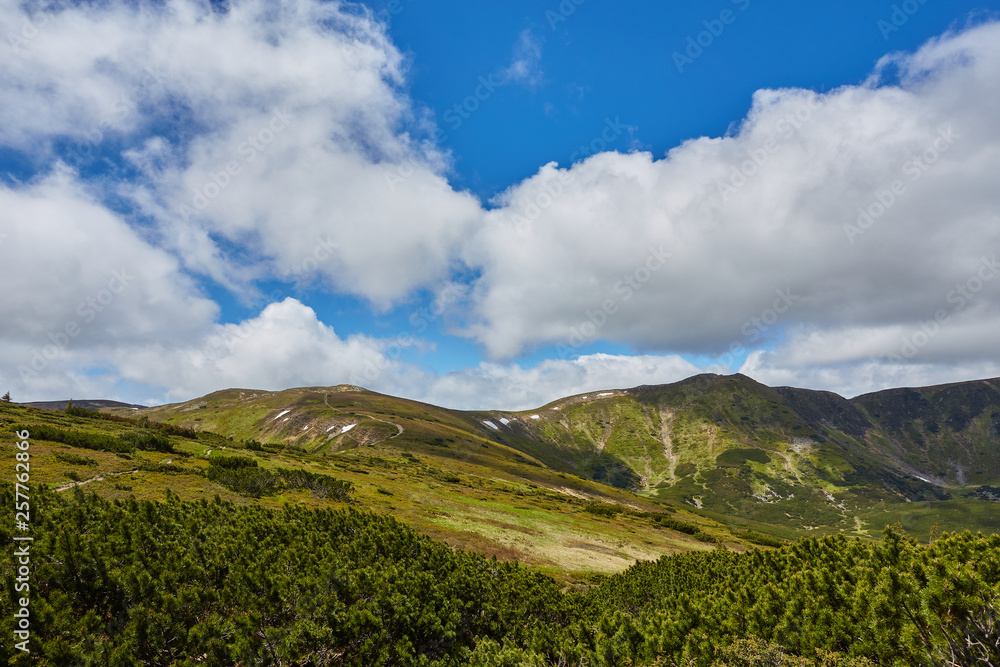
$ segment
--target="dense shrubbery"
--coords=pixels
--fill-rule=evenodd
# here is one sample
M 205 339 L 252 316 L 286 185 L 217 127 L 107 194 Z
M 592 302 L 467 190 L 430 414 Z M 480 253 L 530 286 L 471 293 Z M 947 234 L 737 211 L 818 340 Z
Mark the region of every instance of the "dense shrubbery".
M 70 453 L 56 452 L 54 456 L 56 460 L 65 463 L 72 465 L 93 466 L 97 466 L 97 461 L 94 459 Z
M 890 530 L 879 545 L 838 536 L 804 540 L 775 550 L 735 553 L 719 549 L 639 563 L 585 594 L 561 591 L 555 581 L 524 568 L 457 551 L 423 537 L 389 518 L 355 511 L 310 510 L 290 505 L 279 511 L 220 502 L 182 503 L 168 491 L 167 503 L 103 500 L 78 490 L 70 499 L 41 491 L 32 497 L 35 541 L 32 545 L 32 656 L 11 660 L 11 642 L 0 643 L 0 663 L 72 665 L 472 665 L 476 667 L 658 665 L 665 667 L 926 667 L 998 664 L 997 599 L 1000 592 L 1000 536 L 946 535 L 927 547 Z M 13 596 L 13 562 L 9 548 L 0 559 L 9 596 Z M 11 484 L 0 484 L 0 509 L 13 515 Z M 250 473 L 262 468 L 223 464 L 211 470 Z M 2 615 L 0 632 L 12 637 L 12 614 Z M 299 485 L 326 483 L 298 470 Z M 11 526 L 0 523 L 0 539 L 9 544 Z M 284 484 L 289 470 L 270 473 Z
M 113 434 L 82 431 L 74 429 L 63 429 L 45 424 L 16 425 L 13 430 L 24 430 L 29 431 L 33 439 L 64 443 L 78 448 L 102 451 L 127 453 L 135 451 L 136 447 L 134 443 L 124 441 Z
M 785 545 L 786 541 L 767 535 L 757 533 L 748 529 L 748 530 L 734 532 L 734 535 L 753 544 L 775 548 L 779 548 Z
M 78 448 L 119 453 L 129 453 L 139 449 L 172 453 L 173 448 L 168 438 L 160 433 L 146 430 L 131 430 L 118 435 L 106 433 L 82 431 L 75 429 L 63 429 L 45 424 L 17 425 L 14 430 L 24 430 L 29 431 L 33 439 L 64 443 Z
M 1000 536 L 949 535 L 925 548 L 888 529 L 881 544 L 871 544 L 839 536 L 806 540 L 772 551 L 754 551 L 738 554 L 722 550 L 665 557 L 654 563 L 638 563 L 624 573 L 610 578 L 591 594 L 582 622 L 519 648 L 518 659 L 529 665 L 538 656 L 566 655 L 590 665 L 651 664 L 662 658 L 668 664 L 710 665 L 715 658 L 728 664 L 813 664 L 850 665 L 849 657 L 869 659 L 873 664 L 907 666 L 944 664 L 950 655 L 957 665 L 972 665 L 976 657 L 997 660 L 1000 649 L 995 630 L 997 597 L 1000 592 Z M 788 656 L 787 662 L 739 661 L 735 654 L 725 657 L 720 650 L 740 638 L 752 638 L 767 650 Z M 962 656 L 969 644 L 981 647 L 978 654 Z M 810 659 L 805 663 L 792 660 L 799 656 Z
M 258 467 L 258 462 L 252 458 L 240 456 L 217 455 L 209 458 L 209 463 L 212 468 L 230 469 L 251 468 Z
M 660 515 L 654 519 L 660 526 L 690 535 L 694 535 L 700 531 L 700 527 L 666 516 Z
M 133 444 L 135 449 L 168 453 L 173 453 L 173 448 L 168 438 L 163 434 L 147 430 L 133 430 L 122 434 L 119 438 L 123 442 L 129 443 Z
M 259 467 L 257 461 L 249 457 L 233 456 L 216 456 L 209 459 L 208 478 L 238 493 L 258 497 L 279 491 L 285 488 L 310 490 L 315 496 L 348 501 L 352 486 L 350 482 L 338 480 L 332 477 L 303 470 L 288 469 L 280 468 L 273 472 Z
M 12 614 L 3 614 L 0 629 L 9 640 L 0 644 L 0 664 L 105 665 L 462 665 L 481 637 L 525 639 L 531 623 L 566 623 L 570 609 L 554 581 L 522 567 L 460 552 L 421 536 L 390 518 L 352 511 L 308 510 L 290 505 L 280 511 L 220 502 L 181 503 L 170 493 L 166 503 L 133 500 L 111 502 L 81 493 L 66 500 L 50 494 L 33 498 L 37 512 L 32 548 L 32 655 L 12 660 Z M 0 484 L 2 511 L 12 516 L 13 488 Z M 2 557 L 4 580 L 12 583 L 11 548 Z M 8 544 L 10 527 L 2 526 L 0 536 Z
M 125 417 L 79 407 L 68 405 L 62 412 L 72 416 L 131 424 L 156 430 L 166 435 L 174 435 L 192 439 L 197 439 L 197 432 L 193 429 L 162 422 L 156 422 L 149 420 L 147 416 L 136 418 Z

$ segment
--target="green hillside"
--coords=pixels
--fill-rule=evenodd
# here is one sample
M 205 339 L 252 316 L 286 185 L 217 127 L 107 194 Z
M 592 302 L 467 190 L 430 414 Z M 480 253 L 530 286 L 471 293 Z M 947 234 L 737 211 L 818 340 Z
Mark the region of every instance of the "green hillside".
M 161 499 L 167 489 L 184 500 L 221 500 L 277 508 L 289 502 L 312 508 L 357 507 L 398 518 L 424 534 L 453 546 L 528 564 L 570 582 L 587 582 L 597 573 L 619 572 L 638 560 L 650 560 L 669 553 L 711 549 L 718 542 L 740 550 L 752 543 L 740 530 L 694 513 L 548 468 L 510 448 L 441 423 L 416 411 L 408 417 L 378 411 L 374 405 L 389 399 L 374 394 L 366 412 L 351 413 L 358 427 L 312 447 L 246 440 L 154 421 L 129 411 L 129 417 L 75 410 L 70 414 L 0 403 L 0 426 L 7 435 L 2 446 L 13 459 L 14 431 L 24 429 L 31 434 L 31 482 L 68 495 L 77 487 L 111 499 Z M 286 406 L 290 395 L 312 407 L 311 391 L 270 396 L 270 400 Z M 347 502 L 336 491 L 339 482 L 351 485 Z M 321 416 L 324 432 L 331 417 Z M 302 431 L 299 415 L 292 429 Z M 247 464 L 232 469 L 232 459 Z M 378 420 L 392 418 L 391 426 Z
M 1000 529 L 1000 519 L 980 489 L 1000 485 L 1000 381 L 988 380 L 921 389 L 890 390 L 848 400 L 829 392 L 767 387 L 739 374 L 731 376 L 700 375 L 676 384 L 604 391 L 561 399 L 535 410 L 522 412 L 462 412 L 377 394 L 357 387 L 308 388 L 278 392 L 227 390 L 185 403 L 131 412 L 240 440 L 256 439 L 289 453 L 346 461 L 368 449 L 427 456 L 446 468 L 485 468 L 570 497 L 618 499 L 648 510 L 650 501 L 687 509 L 723 523 L 763 526 L 784 536 L 837 532 L 866 534 L 896 520 L 923 537 L 934 528 Z M 932 516 L 940 506 L 944 524 Z
M 185 403 L 154 408 L 111 407 L 99 412 L 69 406 L 61 412 L 0 402 L 1 451 L 15 461 L 17 433 L 29 433 L 32 554 L 33 655 L 27 657 L 4 644 L 0 657 L 15 665 L 381 665 L 759 667 L 850 667 L 997 664 L 996 627 L 1000 582 L 999 490 L 996 473 L 996 381 L 887 392 L 847 400 L 833 394 L 765 386 L 739 376 L 699 376 L 678 384 L 571 396 L 530 412 L 459 412 L 345 386 L 279 391 L 227 390 Z M 13 548 L 0 559 L 8 590 L 4 604 L 16 607 Z M 13 488 L 5 481 L 1 504 L 13 515 Z M 0 534 L 9 546 L 15 533 L 9 524 Z M 4 612 L 8 636 L 16 620 Z

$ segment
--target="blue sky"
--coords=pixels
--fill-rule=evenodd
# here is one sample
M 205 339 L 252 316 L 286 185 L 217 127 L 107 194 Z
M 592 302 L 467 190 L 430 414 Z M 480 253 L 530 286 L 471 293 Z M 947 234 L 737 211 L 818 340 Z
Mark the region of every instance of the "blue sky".
M 232 1 L 226 11 L 198 2 L 67 4 L 45 13 L 5 0 L 0 5 L 10 67 L 1 75 L 0 190 L 5 272 L 29 287 L 2 302 L 7 361 L 0 372 L 15 398 L 108 397 L 146 403 L 181 400 L 229 386 L 265 388 L 350 383 L 455 407 L 529 408 L 568 393 L 678 380 L 698 372 L 744 372 L 768 384 L 789 384 L 850 393 L 1000 374 L 995 335 L 1000 300 L 990 272 L 998 238 L 996 195 L 986 176 L 997 159 L 998 2 L 801 3 L 746 0 L 694 3 L 374 1 L 364 6 L 307 0 Z M 959 305 L 951 292 L 969 282 L 980 287 Z M 135 276 L 112 285 L 112 270 Z
M 581 145 L 587 146 L 603 130 L 606 118 L 619 119 L 633 130 L 622 134 L 607 148 L 625 151 L 640 147 L 659 156 L 690 138 L 724 135 L 747 114 L 753 92 L 762 88 L 802 87 L 820 92 L 864 81 L 880 58 L 890 51 L 911 50 L 997 3 L 967 2 L 927 2 L 896 31 L 880 28 L 879 20 L 891 23 L 894 4 L 858 1 L 816 3 L 747 1 L 704 3 L 566 3 L 575 10 L 564 17 L 559 2 L 468 3 L 453 1 L 398 0 L 368 3 L 377 15 L 387 17 L 394 42 L 412 59 L 408 90 L 415 100 L 431 109 L 448 138 L 442 143 L 455 153 L 455 184 L 486 199 L 536 172 L 539 165 L 554 160 L 566 167 Z M 442 118 L 449 108 L 473 93 L 480 77 L 496 73 L 511 62 L 515 46 L 525 30 L 539 46 L 536 85 L 503 85 L 455 131 Z M 692 63 L 675 64 L 674 53 L 686 56 L 688 40 L 711 28 L 720 31 L 719 18 L 723 11 L 732 12 L 733 18 Z

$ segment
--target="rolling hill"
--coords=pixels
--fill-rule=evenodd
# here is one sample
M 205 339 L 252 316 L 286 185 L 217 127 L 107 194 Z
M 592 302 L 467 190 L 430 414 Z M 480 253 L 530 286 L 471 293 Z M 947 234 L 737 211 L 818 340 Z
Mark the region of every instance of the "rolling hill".
M 896 389 L 847 399 L 828 392 L 768 387 L 739 375 L 701 375 L 670 385 L 614 389 L 564 398 L 530 411 L 456 411 L 346 385 L 270 391 L 229 389 L 186 402 L 136 410 L 130 406 L 106 407 L 101 414 L 126 420 L 118 422 L 8 405 L 2 418 L 7 424 L 56 422 L 64 428 L 119 430 L 162 423 L 197 433 L 195 439 L 172 435 L 173 453 L 137 451 L 128 460 L 107 452 L 88 454 L 93 466 L 66 464 L 67 443 L 41 444 L 51 458 L 36 478 L 65 491 L 78 482 L 106 497 L 160 497 L 168 487 L 186 500 L 213 496 L 249 503 L 248 496 L 207 478 L 214 457 L 241 455 L 263 470 L 301 470 L 350 482 L 359 505 L 398 518 L 428 535 L 454 546 L 524 562 L 569 579 L 619 571 L 636 561 L 684 551 L 703 551 L 720 542 L 736 549 L 804 536 L 837 533 L 871 537 L 894 521 L 918 537 L 953 529 L 1000 530 L 994 499 L 1000 496 L 1000 463 L 1000 380 L 988 380 L 917 389 Z M 320 506 L 335 502 L 301 490 L 283 489 L 251 500 L 274 507 L 288 501 Z
M 894 389 L 847 399 L 832 393 L 784 387 L 770 388 L 742 375 L 722 376 L 706 374 L 668 385 L 609 390 L 563 398 L 530 412 L 456 411 L 370 392 L 357 387 L 309 388 L 276 392 L 229 390 L 184 403 L 143 410 L 150 418 L 215 432 L 238 439 L 256 439 L 319 457 L 340 456 L 376 445 L 492 468 L 543 482 L 554 472 L 595 482 L 651 500 L 692 508 L 716 519 L 736 518 L 799 530 L 861 530 L 884 515 L 922 532 L 960 517 L 970 525 L 978 525 L 982 508 L 966 501 L 979 488 L 1000 483 L 1000 380 L 986 380 L 915 389 Z

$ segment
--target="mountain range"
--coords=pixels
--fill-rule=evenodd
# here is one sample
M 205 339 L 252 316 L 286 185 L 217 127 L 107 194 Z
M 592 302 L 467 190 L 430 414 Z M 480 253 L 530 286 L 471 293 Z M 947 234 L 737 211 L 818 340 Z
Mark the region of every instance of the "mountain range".
M 152 493 L 165 487 L 192 498 L 227 490 L 203 479 L 211 455 L 240 453 L 266 466 L 291 466 L 335 475 L 354 484 L 356 498 L 365 506 L 388 513 L 451 545 L 519 560 L 555 571 L 618 571 L 632 562 L 665 553 L 711 548 L 712 543 L 740 544 L 832 533 L 872 536 L 892 522 L 919 536 L 956 529 L 1000 530 L 996 509 L 1000 483 L 1000 379 L 881 391 L 848 399 L 829 392 L 766 386 L 744 376 L 703 374 L 674 384 L 606 390 L 566 397 L 529 411 L 457 411 L 346 385 L 268 391 L 231 388 L 185 402 L 154 407 L 89 403 L 104 413 L 149 423 L 162 422 L 198 432 L 197 442 L 174 447 L 186 460 L 141 452 L 151 460 L 142 467 L 107 456 L 90 474 L 94 489 L 111 496 L 123 494 L 111 482 L 113 475 L 131 475 L 127 491 Z M 319 502 L 315 499 L 284 494 L 258 502 Z M 671 514 L 678 530 L 661 530 L 663 513 Z

